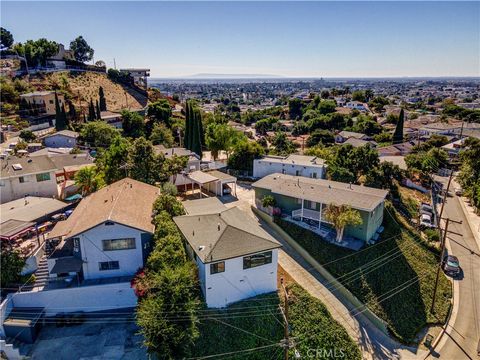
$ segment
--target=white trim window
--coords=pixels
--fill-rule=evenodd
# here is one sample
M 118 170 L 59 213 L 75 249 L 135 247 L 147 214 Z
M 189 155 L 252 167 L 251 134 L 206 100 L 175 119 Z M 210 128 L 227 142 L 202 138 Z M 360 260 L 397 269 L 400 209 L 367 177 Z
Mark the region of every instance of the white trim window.
M 102 240 L 103 251 L 109 251 L 124 250 L 135 249 L 136 247 L 135 238 L 123 238 L 121 239 L 112 239 Z
M 210 274 L 215 274 L 225 272 L 225 262 L 223 261 L 215 263 L 211 264 L 210 265 Z
M 260 253 L 253 255 L 243 257 L 243 269 L 247 269 L 256 267 L 272 263 L 272 251 L 268 251 L 266 252 Z

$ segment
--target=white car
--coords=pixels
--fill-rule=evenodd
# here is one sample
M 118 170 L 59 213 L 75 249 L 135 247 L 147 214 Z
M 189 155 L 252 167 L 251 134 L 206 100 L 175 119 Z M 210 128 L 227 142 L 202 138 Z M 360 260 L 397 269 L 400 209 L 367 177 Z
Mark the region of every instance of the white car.
M 454 191 L 455 191 L 455 195 L 460 196 L 464 195 L 463 194 L 463 189 L 461 188 L 455 188 Z
M 421 214 L 420 221 L 420 225 L 429 228 L 433 228 L 434 226 L 432 222 L 432 218 L 431 215 L 427 214 Z

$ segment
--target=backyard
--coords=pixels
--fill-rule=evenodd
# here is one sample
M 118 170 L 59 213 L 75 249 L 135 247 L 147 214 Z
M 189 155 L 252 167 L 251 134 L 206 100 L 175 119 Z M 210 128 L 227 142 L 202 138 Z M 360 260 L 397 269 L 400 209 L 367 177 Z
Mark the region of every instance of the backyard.
M 438 254 L 433 252 L 415 233 L 404 224 L 393 207 L 386 206 L 383 224 L 385 228 L 379 243 L 365 248 L 357 252 L 339 247 L 324 241 L 317 235 L 282 219 L 276 220 L 279 225 L 361 301 L 386 322 L 391 333 L 405 343 L 414 343 L 416 334 L 429 324 L 444 323 L 448 314 L 452 292 L 450 282 L 445 276 L 441 275 L 435 306 L 435 315 L 430 312 L 438 258 Z M 331 284 L 331 290 L 335 292 L 335 286 Z

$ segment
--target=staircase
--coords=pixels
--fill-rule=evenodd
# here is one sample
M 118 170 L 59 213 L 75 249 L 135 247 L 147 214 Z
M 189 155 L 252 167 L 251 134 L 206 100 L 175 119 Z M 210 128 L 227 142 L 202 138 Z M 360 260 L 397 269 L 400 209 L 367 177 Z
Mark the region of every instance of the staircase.
M 30 291 L 34 288 L 37 287 L 41 287 L 45 286 L 48 281 L 49 274 L 48 271 L 48 267 L 47 258 L 45 254 L 39 261 L 37 269 L 34 274 L 35 276 L 35 283 L 26 285 L 21 288 L 21 291 Z

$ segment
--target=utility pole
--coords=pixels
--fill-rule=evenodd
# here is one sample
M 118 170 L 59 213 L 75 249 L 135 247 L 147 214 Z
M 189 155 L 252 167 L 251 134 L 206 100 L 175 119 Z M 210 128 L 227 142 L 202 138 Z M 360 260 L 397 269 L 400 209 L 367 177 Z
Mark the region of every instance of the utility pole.
M 284 349 L 284 360 L 288 360 L 289 356 L 288 352 L 290 348 L 293 344 L 290 339 L 289 334 L 289 325 L 288 321 L 289 311 L 288 313 L 289 307 L 289 297 L 288 292 L 285 286 L 283 277 L 282 279 L 281 277 L 281 283 L 284 293 L 284 298 L 285 308 L 284 312 L 282 309 L 282 314 L 284 318 L 284 338 L 281 342 L 281 345 Z
M 440 229 L 441 226 L 440 223 L 443 213 L 444 208 L 446 201 L 447 196 L 449 192 L 449 188 L 453 177 L 453 171 L 451 168 L 451 173 L 450 173 L 448 182 L 447 187 L 444 194 L 442 204 L 441 210 L 438 219 L 438 228 Z
M 445 218 L 446 222 L 444 231 L 443 236 L 441 242 L 441 252 L 439 262 L 437 269 L 435 284 L 431 307 L 430 311 L 433 315 L 434 311 L 434 307 L 435 303 L 438 284 L 441 269 L 441 265 L 443 260 L 445 249 L 447 233 L 448 233 L 448 227 L 450 222 L 453 222 L 458 224 L 462 224 L 462 221 L 451 220 L 450 218 Z M 442 218 L 440 216 L 439 221 L 439 225 Z

